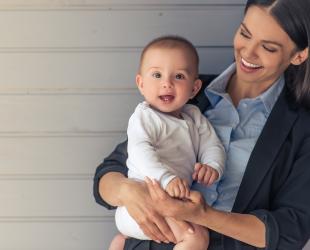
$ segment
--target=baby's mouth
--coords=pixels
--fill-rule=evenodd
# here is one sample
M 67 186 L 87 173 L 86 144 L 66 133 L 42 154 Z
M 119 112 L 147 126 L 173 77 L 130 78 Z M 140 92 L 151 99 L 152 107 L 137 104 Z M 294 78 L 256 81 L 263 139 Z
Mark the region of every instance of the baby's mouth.
M 158 97 L 160 98 L 160 99 L 165 102 L 170 102 L 174 100 L 172 99 L 176 98 L 172 95 L 162 95 Z

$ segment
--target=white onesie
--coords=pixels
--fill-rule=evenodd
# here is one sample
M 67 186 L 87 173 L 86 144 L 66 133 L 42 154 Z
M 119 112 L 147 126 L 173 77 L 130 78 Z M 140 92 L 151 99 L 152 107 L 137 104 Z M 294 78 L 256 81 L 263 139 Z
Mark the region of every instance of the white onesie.
M 164 189 L 171 180 L 177 176 L 186 180 L 191 186 L 195 162 L 198 162 L 209 165 L 218 171 L 220 180 L 224 170 L 225 158 L 224 148 L 211 125 L 196 106 L 187 104 L 183 107 L 181 113 L 182 119 L 169 115 L 153 109 L 145 102 L 141 102 L 136 108 L 129 120 L 127 132 L 128 138 L 128 157 L 127 161 L 128 173 L 128 177 L 140 180 L 144 180 L 146 176 L 159 181 Z M 122 234 L 135 238 L 145 240 L 149 239 L 143 233 L 137 224 L 128 213 L 125 207 L 119 207 L 116 212 L 115 217 L 117 227 Z

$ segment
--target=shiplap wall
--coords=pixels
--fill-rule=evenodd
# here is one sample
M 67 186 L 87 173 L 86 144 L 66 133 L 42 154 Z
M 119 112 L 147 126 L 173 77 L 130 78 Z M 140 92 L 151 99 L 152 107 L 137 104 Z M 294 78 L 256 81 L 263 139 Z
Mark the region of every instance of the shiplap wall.
M 234 31 L 241 18 L 245 0 L 0 0 L 0 184 L 0 250 L 102 250 L 106 249 L 112 237 L 116 232 L 112 213 L 95 204 L 92 194 L 92 178 L 95 168 L 120 140 L 124 139 L 127 120 L 134 107 L 141 98 L 135 88 L 134 79 L 140 51 L 147 42 L 157 36 L 167 34 L 177 34 L 187 37 L 197 46 L 201 59 L 200 72 L 205 73 L 220 73 L 232 60 L 231 44 Z

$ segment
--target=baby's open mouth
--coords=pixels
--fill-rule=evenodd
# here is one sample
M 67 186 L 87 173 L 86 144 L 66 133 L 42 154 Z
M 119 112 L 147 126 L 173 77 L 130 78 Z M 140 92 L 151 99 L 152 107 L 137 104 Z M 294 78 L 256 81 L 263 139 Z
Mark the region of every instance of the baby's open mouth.
M 160 99 L 165 102 L 171 102 L 174 98 L 174 96 L 172 95 L 163 95 L 159 96 Z

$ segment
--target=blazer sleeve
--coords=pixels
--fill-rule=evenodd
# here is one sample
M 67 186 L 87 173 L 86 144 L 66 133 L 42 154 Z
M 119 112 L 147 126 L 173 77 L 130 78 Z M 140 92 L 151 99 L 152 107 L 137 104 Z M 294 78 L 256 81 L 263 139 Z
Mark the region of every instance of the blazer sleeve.
M 260 209 L 251 213 L 255 215 L 266 225 L 266 237 L 267 245 L 266 250 L 287 249 L 293 249 L 295 250 L 302 249 L 309 239 L 310 235 L 310 201 L 309 197 L 310 183 L 310 135 L 306 139 L 305 137 L 299 150 L 288 178 L 278 191 L 271 202 L 271 208 L 267 210 Z
M 253 215 L 254 215 L 264 223 L 266 227 L 266 245 L 265 250 L 274 250 L 287 249 L 302 250 L 310 237 L 310 199 L 308 199 L 310 187 L 310 136 L 303 140 L 302 144 L 299 148 L 298 152 L 291 167 L 289 175 L 284 183 L 280 186 L 275 194 L 270 199 L 270 207 L 267 209 L 259 209 L 248 212 Z M 257 248 L 231 238 L 224 236 L 224 249 L 253 250 L 262 248 Z
M 102 199 L 102 198 L 99 193 L 99 182 L 101 177 L 107 173 L 112 172 L 117 172 L 121 173 L 125 176 L 127 176 L 128 169 L 126 165 L 126 161 L 128 156 L 127 151 L 127 140 L 117 145 L 117 146 L 113 152 L 107 157 L 104 160 L 97 168 L 94 177 L 93 188 L 93 192 L 96 202 L 101 205 L 107 208 L 108 209 L 115 209 L 116 207 L 110 205 Z

